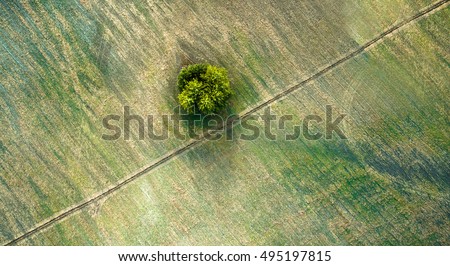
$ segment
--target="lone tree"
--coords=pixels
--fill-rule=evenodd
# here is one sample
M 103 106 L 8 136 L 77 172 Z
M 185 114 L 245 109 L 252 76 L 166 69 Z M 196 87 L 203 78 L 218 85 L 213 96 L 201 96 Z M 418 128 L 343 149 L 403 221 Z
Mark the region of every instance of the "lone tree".
M 178 78 L 178 88 L 180 92 L 178 96 L 180 106 L 189 113 L 193 113 L 197 110 L 204 114 L 216 113 L 225 107 L 232 93 L 229 80 L 227 74 L 227 69 L 207 64 L 194 64 L 183 68 L 180 72 Z

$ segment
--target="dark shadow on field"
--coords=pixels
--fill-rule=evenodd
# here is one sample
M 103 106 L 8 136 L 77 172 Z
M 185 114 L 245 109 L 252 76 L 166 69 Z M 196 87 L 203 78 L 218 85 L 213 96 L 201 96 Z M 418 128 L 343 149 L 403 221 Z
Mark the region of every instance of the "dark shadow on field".
M 450 169 L 448 162 L 441 161 L 441 158 L 432 158 L 414 147 L 410 152 L 398 147 L 392 149 L 377 143 L 373 143 L 371 144 L 363 142 L 358 144 L 359 149 L 363 150 L 361 153 L 365 162 L 366 163 L 381 173 L 385 173 L 397 178 L 401 178 L 410 182 L 418 181 L 423 178 L 435 183 L 437 182 L 447 186 L 447 188 L 450 183 L 449 175 Z

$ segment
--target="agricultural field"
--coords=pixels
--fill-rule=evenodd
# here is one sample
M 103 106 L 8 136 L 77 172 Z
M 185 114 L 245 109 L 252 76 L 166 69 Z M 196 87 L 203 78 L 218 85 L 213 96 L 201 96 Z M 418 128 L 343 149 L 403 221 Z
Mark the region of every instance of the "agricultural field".
M 450 167 L 449 163 L 450 33 L 450 9 L 447 1 L 380 0 L 374 1 L 232 1 L 68 1 L 0 1 L 0 131 L 0 243 L 19 245 L 450 245 Z M 331 106 L 334 116 L 345 114 L 341 127 L 346 138 L 317 139 L 271 140 L 263 135 L 250 141 L 238 138 L 248 130 L 238 123 L 228 132 L 234 139 L 200 140 L 170 138 L 163 140 L 140 139 L 134 126 L 130 140 L 104 141 L 102 119 L 109 114 L 121 114 L 126 105 L 136 114 L 159 116 L 173 113 L 177 105 L 176 78 L 183 65 L 206 62 L 227 68 L 235 94 L 225 114 L 237 114 L 244 121 L 252 115 L 262 115 L 268 106 L 274 114 L 294 116 L 284 129 L 272 123 L 274 135 L 283 136 L 310 114 L 325 116 L 325 106 Z M 259 120 L 251 123 L 262 132 L 265 124 Z M 160 120 L 155 131 L 162 130 L 163 124 Z

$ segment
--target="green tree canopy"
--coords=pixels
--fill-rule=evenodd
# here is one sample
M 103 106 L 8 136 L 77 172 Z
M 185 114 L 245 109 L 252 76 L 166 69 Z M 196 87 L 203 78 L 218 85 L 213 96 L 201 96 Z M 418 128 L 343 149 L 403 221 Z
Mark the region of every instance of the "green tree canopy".
M 186 110 L 188 113 L 192 113 L 197 110 L 204 114 L 216 113 L 225 107 L 232 93 L 226 69 L 224 68 L 206 64 L 195 64 L 182 68 L 178 77 L 178 88 L 180 92 L 178 96 L 179 102 L 182 108 Z

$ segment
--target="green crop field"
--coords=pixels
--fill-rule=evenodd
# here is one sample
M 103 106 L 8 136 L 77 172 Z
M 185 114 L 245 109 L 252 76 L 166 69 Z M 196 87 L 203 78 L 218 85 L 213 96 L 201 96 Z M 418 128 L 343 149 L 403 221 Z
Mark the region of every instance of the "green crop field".
M 413 0 L 339 1 L 107 1 L 18 1 L 0 0 L 0 168 L 0 243 L 24 245 L 450 245 L 450 225 L 449 102 L 450 98 L 450 8 L 447 0 L 438 2 Z M 215 141 L 169 138 L 165 140 L 138 139 L 138 129 L 133 127 L 130 140 L 105 141 L 102 119 L 109 114 L 121 114 L 125 105 L 135 114 L 160 116 L 173 113 L 177 103 L 176 79 L 182 65 L 207 62 L 227 68 L 235 94 L 225 114 L 262 115 L 267 106 L 276 114 L 294 116 L 283 130 L 275 122 L 272 129 L 279 138 L 271 141 L 263 135 L 253 140 L 242 140 L 238 136 L 249 131 L 237 123 L 230 134 L 235 138 Z M 326 105 L 332 106 L 334 116 L 345 114 L 341 127 L 346 139 L 333 135 L 332 139 L 307 140 L 302 136 L 295 140 L 285 140 L 283 136 L 310 114 L 324 116 Z M 264 123 L 260 120 L 251 123 L 264 132 Z M 155 131 L 162 130 L 163 125 L 160 120 Z M 324 122 L 315 129 L 323 130 Z

